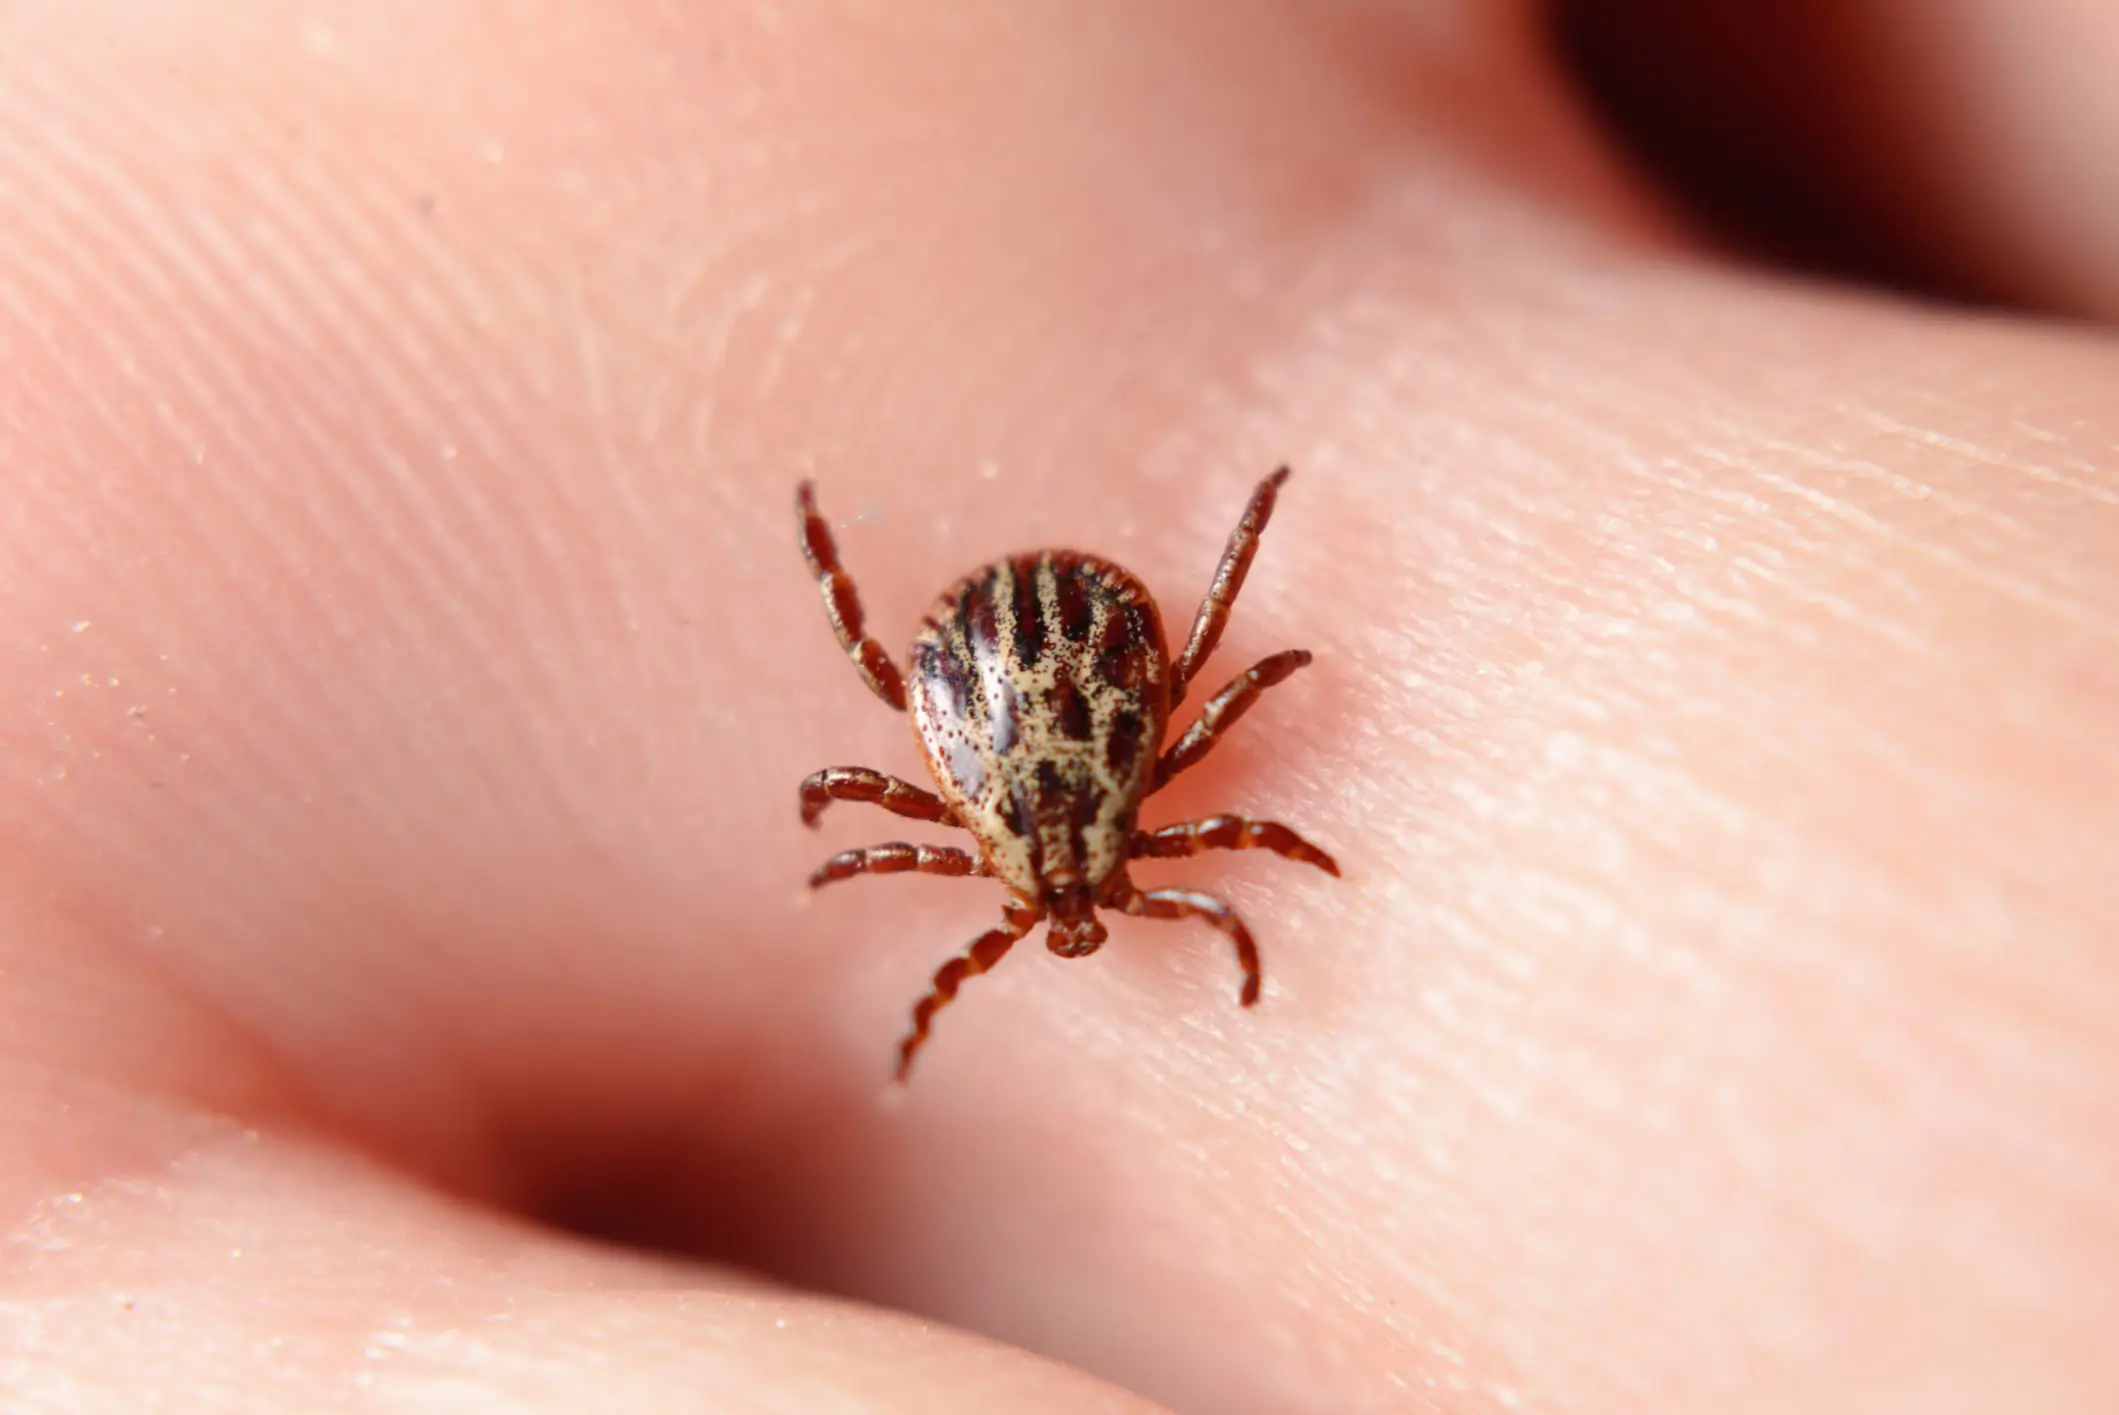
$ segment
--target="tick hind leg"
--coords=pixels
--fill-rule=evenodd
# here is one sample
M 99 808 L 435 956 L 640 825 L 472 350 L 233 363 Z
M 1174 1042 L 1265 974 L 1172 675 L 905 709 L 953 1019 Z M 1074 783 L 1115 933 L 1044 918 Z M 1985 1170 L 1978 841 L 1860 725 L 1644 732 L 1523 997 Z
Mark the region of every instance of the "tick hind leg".
M 809 568 L 818 581 L 828 617 L 842 647 L 871 690 L 885 702 L 902 713 L 906 707 L 906 696 L 900 671 L 879 642 L 866 634 L 863 610 L 854 583 L 842 567 L 829 526 L 817 508 L 812 483 L 804 481 L 798 489 L 802 549 Z
M 1272 514 L 1278 491 L 1291 473 L 1283 466 L 1257 486 L 1226 546 L 1207 594 L 1200 606 L 1188 640 L 1172 671 L 1169 703 L 1173 709 L 1182 701 L 1193 678 L 1218 644 L 1258 546 L 1259 539 Z
M 901 1085 L 906 1082 L 915 1056 L 928 1038 L 934 1014 L 953 1000 L 964 980 L 988 971 L 1004 957 L 1013 945 L 1033 929 L 1041 916 L 1036 907 L 1024 899 L 1014 898 L 1004 907 L 1005 924 L 981 935 L 936 971 L 928 991 L 913 1008 L 911 1029 L 900 1043 L 895 1079 Z
M 1164 889 L 1148 891 L 1133 890 L 1115 901 L 1115 907 L 1130 915 L 1159 919 L 1201 918 L 1217 927 L 1233 944 L 1243 976 L 1239 1004 L 1248 1008 L 1258 1003 L 1262 982 L 1260 958 L 1252 936 L 1236 911 L 1225 901 L 1204 893 L 1182 889 Z
M 863 767 L 827 767 L 812 774 L 800 784 L 801 816 L 805 826 L 816 826 L 826 806 L 833 800 L 872 803 L 900 816 L 917 820 L 956 823 L 948 805 L 933 793 L 895 777 Z
M 1198 762 L 1215 744 L 1223 733 L 1246 713 L 1265 689 L 1278 684 L 1312 661 L 1312 656 L 1307 650 L 1287 650 L 1260 661 L 1214 695 L 1174 745 L 1157 761 L 1149 791 L 1158 790 L 1177 774 Z
M 888 874 L 908 872 L 960 877 L 986 873 L 981 859 L 961 849 L 903 842 L 892 842 L 881 845 L 842 852 L 829 859 L 812 874 L 809 883 L 812 888 L 866 874 Z
M 1135 831 L 1129 854 L 1134 858 L 1163 858 L 1186 857 L 1212 850 L 1264 849 L 1295 861 L 1308 863 L 1337 878 L 1340 872 L 1334 859 L 1283 824 L 1228 815 L 1219 815 L 1199 820 L 1175 823 L 1153 831 Z

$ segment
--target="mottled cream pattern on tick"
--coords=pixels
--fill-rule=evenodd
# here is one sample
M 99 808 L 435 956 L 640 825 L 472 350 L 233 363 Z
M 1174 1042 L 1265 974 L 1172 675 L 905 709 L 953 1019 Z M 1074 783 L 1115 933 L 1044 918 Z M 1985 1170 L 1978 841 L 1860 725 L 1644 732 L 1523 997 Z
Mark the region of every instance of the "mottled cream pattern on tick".
M 921 747 L 946 804 L 980 843 L 989 871 L 1025 897 L 1076 890 L 1082 902 L 1123 863 L 1168 709 L 1168 670 L 1160 617 L 1140 582 L 1114 564 L 1070 552 L 1052 551 L 1012 558 L 968 577 L 943 595 L 928 614 L 911 651 L 911 711 Z M 1054 910 L 1055 926 L 1066 932 L 1093 926 L 1093 918 Z
M 1061 549 L 1015 555 L 966 575 L 934 602 L 911 649 L 909 713 L 938 794 L 863 767 L 826 767 L 801 784 L 802 820 L 813 827 L 830 800 L 865 801 L 910 818 L 957 825 L 969 831 L 980 852 L 898 842 L 838 854 L 813 874 L 813 887 L 871 872 L 994 876 L 1009 889 L 1003 925 L 980 936 L 938 970 L 900 1047 L 897 1079 L 903 1082 L 937 1012 L 969 976 L 986 971 L 1039 922 L 1047 920 L 1050 951 L 1073 958 L 1094 952 L 1107 938 L 1098 907 L 1150 918 L 1203 918 L 1230 938 L 1244 975 L 1241 1005 L 1256 1003 L 1262 978 L 1255 943 L 1235 910 L 1216 897 L 1183 889 L 1140 890 L 1126 869 L 1132 859 L 1194 855 L 1208 849 L 1265 849 L 1338 875 L 1333 859 L 1282 824 L 1221 815 L 1142 832 L 1136 823 L 1142 801 L 1200 758 L 1264 691 L 1311 661 L 1302 649 L 1268 656 L 1213 696 L 1173 748 L 1160 752 L 1171 712 L 1218 641 L 1287 472 L 1284 468 L 1258 485 L 1223 555 L 1182 654 L 1171 663 L 1158 608 L 1137 577 L 1107 560 Z M 904 679 L 881 645 L 867 634 L 860 602 L 807 482 L 798 491 L 803 550 L 840 643 L 873 692 L 896 710 L 909 709 Z

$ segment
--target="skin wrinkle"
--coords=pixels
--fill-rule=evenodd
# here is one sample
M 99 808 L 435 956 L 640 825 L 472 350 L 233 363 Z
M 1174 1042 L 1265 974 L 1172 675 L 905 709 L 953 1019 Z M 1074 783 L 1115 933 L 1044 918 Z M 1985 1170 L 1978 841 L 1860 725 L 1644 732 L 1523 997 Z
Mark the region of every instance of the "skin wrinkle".
M 262 445 L 223 436 L 215 440 L 222 445 L 215 449 L 232 465 L 245 467 L 270 465 L 279 459 L 263 454 Z M 327 467 L 333 461 L 331 444 L 313 435 L 302 459 Z M 269 561 L 283 540 L 277 535 L 261 534 L 244 558 L 254 564 L 260 553 Z M 453 554 L 415 559 L 412 563 L 462 564 L 475 563 L 460 547 Z M 238 401 L 223 397 L 216 397 L 202 391 L 195 399 L 195 406 L 214 408 L 240 405 Z M 292 651 L 293 644 L 282 645 L 283 650 L 270 656 L 282 664 L 298 664 L 304 661 L 304 656 Z M 430 515 L 415 518 L 407 523 L 408 527 L 430 527 L 447 523 Z M 318 695 L 298 688 L 287 696 L 292 698 L 313 697 Z M 289 765 L 282 761 L 272 774 L 285 777 Z M 323 321 L 324 327 L 333 327 L 339 322 L 331 317 Z M 388 366 L 370 363 L 371 370 L 380 373 Z M 237 380 L 231 371 L 223 375 L 230 384 Z M 148 327 L 152 328 L 155 321 L 150 321 Z M 379 323 L 376 328 L 379 335 L 381 327 Z M 435 602 L 447 603 L 447 598 Z M 210 349 L 213 345 L 207 344 L 202 346 Z M 203 459 L 203 451 L 196 456 Z M 270 741 L 269 735 L 262 740 Z
M 1391 788 L 1391 783 L 1378 783 L 1378 796 L 1387 794 Z M 1836 509 L 1833 503 L 1828 498 L 1820 507 L 1828 512 Z M 1788 872 L 1792 875 L 1799 876 L 1807 875 L 1809 871 L 1799 867 Z M 1711 912 L 1713 917 L 1726 917 L 1727 910 L 1716 910 Z M 1377 396 L 1386 398 L 1390 396 L 1387 391 L 1379 391 Z M 1742 465 L 1737 460 L 1732 458 L 1731 465 Z M 1926 648 L 1927 644 L 1916 641 L 1921 648 Z M 1894 892 L 1887 889 L 1884 893 L 1889 894 Z M 1829 910 L 1824 917 L 1830 918 Z M 1399 558 L 1403 558 L 1402 552 Z

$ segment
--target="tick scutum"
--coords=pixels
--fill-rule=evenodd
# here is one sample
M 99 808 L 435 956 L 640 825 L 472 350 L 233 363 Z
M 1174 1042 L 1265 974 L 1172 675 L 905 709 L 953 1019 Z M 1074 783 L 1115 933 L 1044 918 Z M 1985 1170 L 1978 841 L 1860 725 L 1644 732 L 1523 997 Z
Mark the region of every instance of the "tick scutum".
M 1032 899 L 1045 899 L 1055 887 L 1078 885 L 1092 892 L 1121 866 L 1167 711 L 1168 658 L 1159 617 L 1140 582 L 1126 570 L 1096 557 L 1057 551 L 1015 556 L 975 572 L 940 596 L 913 648 L 911 707 L 921 746 L 942 793 L 979 842 L 991 873 Z

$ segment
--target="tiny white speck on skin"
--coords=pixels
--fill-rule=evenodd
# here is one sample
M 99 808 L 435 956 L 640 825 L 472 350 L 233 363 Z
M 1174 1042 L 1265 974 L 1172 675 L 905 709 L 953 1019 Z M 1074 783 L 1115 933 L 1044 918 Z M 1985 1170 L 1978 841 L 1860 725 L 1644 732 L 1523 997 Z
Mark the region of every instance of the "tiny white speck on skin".
M 299 27 L 298 42 L 303 52 L 312 58 L 327 59 L 334 55 L 338 47 L 337 35 L 333 29 L 320 21 L 308 20 Z
M 91 627 L 92 621 L 84 619 L 74 622 L 71 627 L 73 633 L 79 634 L 86 631 Z

